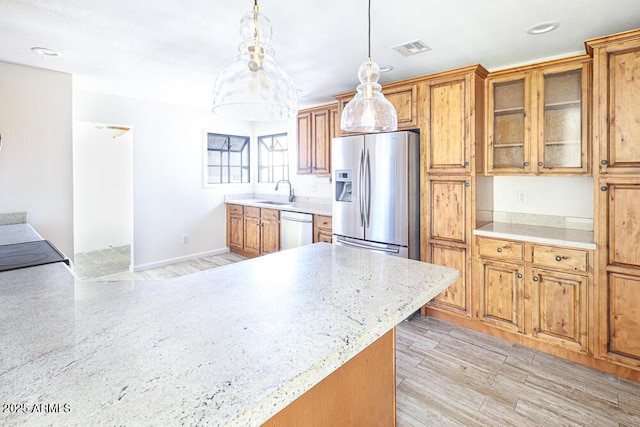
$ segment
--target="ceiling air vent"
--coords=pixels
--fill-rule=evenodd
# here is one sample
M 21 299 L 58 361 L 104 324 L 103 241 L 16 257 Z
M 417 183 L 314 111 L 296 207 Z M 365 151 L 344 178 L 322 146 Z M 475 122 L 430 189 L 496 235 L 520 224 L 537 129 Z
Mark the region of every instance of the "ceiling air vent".
M 420 40 L 413 40 L 415 41 L 406 42 L 396 46 L 392 47 L 392 49 L 398 52 L 404 56 L 408 56 L 424 52 L 430 51 L 432 49 Z

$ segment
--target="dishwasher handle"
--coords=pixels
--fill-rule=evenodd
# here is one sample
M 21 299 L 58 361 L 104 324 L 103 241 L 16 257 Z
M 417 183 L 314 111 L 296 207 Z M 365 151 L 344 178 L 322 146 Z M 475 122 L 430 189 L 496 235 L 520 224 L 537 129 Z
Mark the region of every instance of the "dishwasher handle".
M 312 215 L 310 214 L 292 213 L 294 214 L 286 214 L 283 212 L 281 212 L 281 220 L 285 220 L 290 221 L 304 223 L 312 223 Z
M 294 222 L 307 223 L 312 223 L 312 220 L 299 219 L 288 217 L 281 217 L 281 220 L 285 220 Z

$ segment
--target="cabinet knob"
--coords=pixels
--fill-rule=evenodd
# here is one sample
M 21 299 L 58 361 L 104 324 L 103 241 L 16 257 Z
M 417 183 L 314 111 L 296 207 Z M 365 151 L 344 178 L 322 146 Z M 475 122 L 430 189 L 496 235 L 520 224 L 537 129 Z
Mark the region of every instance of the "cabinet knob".
M 608 162 L 607 160 L 601 160 L 601 165 L 605 166 L 609 163 Z
M 534 282 L 538 282 L 539 280 L 538 276 L 534 276 L 533 279 Z
M 469 166 L 469 162 L 467 161 L 465 161 L 464 164 L 465 167 L 468 167 Z
M 524 167 L 528 167 L 529 166 L 529 162 L 524 162 L 523 166 L 524 164 Z
M 559 262 L 563 259 L 559 256 L 556 256 L 555 259 L 555 260 Z
M 523 277 L 521 273 L 516 273 L 516 277 L 519 279 L 521 279 Z
M 543 166 L 543 162 L 538 162 L 538 166 L 542 167 Z
M 502 252 L 502 248 L 497 248 L 497 252 L 500 253 Z
M 470 185 L 470 182 L 465 182 L 464 185 L 466 187 L 470 187 L 471 183 Z
M 600 186 L 600 190 L 604 192 L 605 190 L 606 192 L 608 188 L 606 187 L 608 186 L 602 186 L 601 188 Z

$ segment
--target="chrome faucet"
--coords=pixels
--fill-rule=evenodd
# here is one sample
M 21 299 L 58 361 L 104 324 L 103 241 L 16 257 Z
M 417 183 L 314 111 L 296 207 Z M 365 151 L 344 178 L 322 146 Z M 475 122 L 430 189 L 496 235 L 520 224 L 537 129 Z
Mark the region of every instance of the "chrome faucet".
M 289 202 L 293 202 L 295 199 L 294 189 L 289 181 L 285 179 L 281 179 L 276 183 L 275 190 L 277 191 L 280 183 L 287 183 L 289 186 Z

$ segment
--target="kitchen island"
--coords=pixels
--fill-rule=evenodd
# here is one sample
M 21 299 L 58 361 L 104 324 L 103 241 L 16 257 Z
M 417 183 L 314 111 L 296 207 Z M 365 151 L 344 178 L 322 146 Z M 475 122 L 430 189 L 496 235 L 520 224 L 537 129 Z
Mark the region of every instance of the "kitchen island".
M 1 425 L 261 425 L 286 407 L 293 407 L 303 395 L 378 342 L 392 343 L 394 327 L 459 277 L 457 270 L 340 246 L 318 243 L 170 280 L 107 282 L 82 282 L 74 279 L 65 265 L 60 263 L 4 272 L 0 276 L 0 367 Z M 385 402 L 369 402 L 374 406 Z

